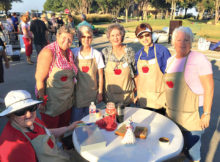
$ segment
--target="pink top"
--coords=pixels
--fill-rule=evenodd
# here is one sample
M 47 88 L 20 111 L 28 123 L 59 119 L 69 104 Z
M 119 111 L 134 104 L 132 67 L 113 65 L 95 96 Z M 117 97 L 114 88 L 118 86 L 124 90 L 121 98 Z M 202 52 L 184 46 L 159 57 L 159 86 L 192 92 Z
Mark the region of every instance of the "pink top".
M 211 74 L 213 73 L 211 64 L 208 60 L 203 54 L 198 52 L 192 51 L 189 55 L 185 70 L 184 77 L 187 84 L 191 89 L 194 93 L 201 95 L 200 97 L 199 95 L 199 106 L 203 106 L 203 98 L 204 90 L 200 81 L 199 76 Z M 167 64 L 168 69 L 166 69 L 166 72 L 169 73 L 181 72 L 184 70 L 184 66 L 186 59 L 186 57 L 182 58 L 176 58 L 176 54 L 168 59 Z M 171 65 L 168 64 L 172 63 L 171 64 Z
M 69 63 L 66 58 L 62 55 L 60 47 L 58 46 L 57 42 L 54 42 L 50 44 L 45 47 L 46 48 L 50 49 L 52 51 L 53 55 L 53 61 L 51 62 L 54 62 L 54 63 L 51 64 L 49 71 L 49 73 L 48 78 L 52 71 L 54 64 L 55 63 L 56 65 L 58 68 L 68 70 L 74 70 L 75 74 L 77 74 L 78 70 L 74 62 L 74 56 L 71 50 L 69 48 L 67 51 L 67 55 L 69 59 Z M 56 53 L 56 57 L 55 56 Z M 56 58 L 56 60 L 54 59 Z
M 25 38 L 32 38 L 32 33 L 30 31 L 30 25 L 27 23 L 22 22 L 21 24 L 22 32 Z M 27 33 L 28 34 L 24 34 L 24 31 L 23 31 L 26 27 Z

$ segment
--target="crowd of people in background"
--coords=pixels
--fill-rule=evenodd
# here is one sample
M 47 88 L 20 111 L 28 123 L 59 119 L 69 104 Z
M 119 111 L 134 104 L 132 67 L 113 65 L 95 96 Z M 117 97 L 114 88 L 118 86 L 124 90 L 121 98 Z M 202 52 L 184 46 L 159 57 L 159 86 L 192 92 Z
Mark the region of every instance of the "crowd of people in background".
M 200 150 L 201 144 L 201 137 L 205 129 L 209 126 L 214 87 L 213 80 L 212 68 L 210 63 L 205 56 L 200 53 L 191 50 L 192 46 L 193 36 L 191 29 L 187 27 L 180 27 L 175 29 L 172 39 L 172 44 L 175 50 L 175 55 L 172 56 L 167 48 L 159 44 L 154 43 L 152 39 L 152 34 L 153 30 L 150 24 L 142 23 L 137 26 L 134 33 L 143 47 L 136 53 L 134 51 L 132 47 L 123 43 L 125 36 L 125 30 L 123 26 L 117 23 L 111 25 L 107 28 L 106 35 L 111 45 L 99 51 L 93 48 L 91 44 L 93 39 L 94 29 L 92 25 L 86 21 L 86 16 L 82 13 L 81 21 L 78 25 L 74 24 L 73 17 L 69 14 L 67 23 L 65 24 L 60 14 L 56 19 L 55 14 L 50 15 L 52 19 L 48 20 L 45 14 L 41 15 L 41 19 L 35 14 L 26 13 L 22 16 L 19 24 L 16 14 L 7 17 L 8 31 L 22 32 L 26 55 L 28 64 L 32 64 L 31 55 L 33 50 L 32 45 L 34 44 L 38 57 L 35 77 L 36 79 L 36 97 L 48 102 L 38 102 L 34 100 L 29 101 L 27 105 L 19 106 L 16 103 L 31 98 L 27 91 L 11 92 L 6 97 L 6 108 L 0 115 L 9 117 L 8 127 L 4 129 L 3 133 L 0 137 L 0 159 L 6 162 L 9 155 L 13 159 L 18 159 L 17 155 L 23 154 L 22 149 L 15 149 L 15 147 L 20 147 L 26 150 L 30 149 L 30 145 L 24 146 L 25 142 L 31 141 L 40 134 L 46 135 L 42 132 L 41 127 L 48 128 L 51 133 L 56 136 L 60 136 L 68 130 L 72 130 L 76 127 L 77 121 L 89 114 L 89 106 L 91 102 L 100 103 L 112 102 L 129 106 L 142 108 L 162 114 L 166 115 L 178 125 L 183 133 L 185 144 L 183 151 L 188 158 L 194 161 L 199 161 L 201 158 Z M 10 141 L 10 136 L 15 142 L 13 135 L 9 132 L 21 133 L 22 138 L 28 137 L 28 140 L 23 142 L 21 147 L 21 143 L 4 143 L 5 138 Z M 37 161 L 50 158 L 33 146 L 32 153 L 28 157 Z M 75 34 L 79 41 L 79 47 L 72 49 L 71 48 Z M 9 96 L 15 96 L 16 94 L 21 97 L 21 100 L 8 101 Z M 21 117 L 31 118 L 31 122 L 22 125 L 20 121 L 25 119 Z M 42 122 L 36 117 L 36 105 L 40 112 Z M 0 56 L 4 58 L 6 63 L 6 67 L 9 67 L 8 62 L 4 55 L 1 51 Z M 51 142 L 40 144 L 51 146 Z M 56 40 L 52 40 L 53 35 L 56 35 Z M 53 146 L 48 148 L 57 151 Z M 69 126 L 69 122 L 76 122 Z M 59 129 L 59 134 L 54 128 Z M 196 135 L 198 140 L 193 140 Z M 13 150 L 15 155 L 10 155 Z M 68 161 L 65 157 L 62 161 Z M 34 132 L 38 134 L 33 137 Z

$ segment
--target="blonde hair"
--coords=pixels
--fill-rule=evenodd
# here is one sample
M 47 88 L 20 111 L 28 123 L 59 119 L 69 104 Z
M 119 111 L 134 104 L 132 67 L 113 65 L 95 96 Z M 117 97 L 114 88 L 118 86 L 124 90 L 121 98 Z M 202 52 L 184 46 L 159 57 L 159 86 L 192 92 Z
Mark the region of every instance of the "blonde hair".
M 72 28 L 66 25 L 64 25 L 58 29 L 56 36 L 58 37 L 63 33 L 68 33 L 74 35 L 75 34 L 75 30 Z

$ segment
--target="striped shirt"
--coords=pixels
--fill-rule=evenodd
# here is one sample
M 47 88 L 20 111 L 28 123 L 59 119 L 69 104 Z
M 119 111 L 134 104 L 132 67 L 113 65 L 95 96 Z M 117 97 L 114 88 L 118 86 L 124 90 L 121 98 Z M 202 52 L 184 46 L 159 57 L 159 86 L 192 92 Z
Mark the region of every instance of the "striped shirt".
M 74 56 L 71 50 L 69 49 L 67 49 L 67 56 L 69 60 L 69 61 L 62 55 L 61 50 L 59 46 L 56 41 L 46 46 L 45 48 L 47 48 L 51 50 L 53 54 L 53 60 L 50 67 L 49 72 L 49 76 L 51 72 L 55 64 L 56 66 L 57 67 L 61 69 L 69 70 L 73 70 L 75 72 L 75 76 L 77 74 L 78 70 L 74 62 Z

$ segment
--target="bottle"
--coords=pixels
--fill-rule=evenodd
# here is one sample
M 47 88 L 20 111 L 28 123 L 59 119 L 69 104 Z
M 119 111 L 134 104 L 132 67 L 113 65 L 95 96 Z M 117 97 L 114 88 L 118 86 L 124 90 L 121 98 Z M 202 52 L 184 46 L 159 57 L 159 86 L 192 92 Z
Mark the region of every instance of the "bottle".
M 95 106 L 94 102 L 91 102 L 90 106 L 89 107 L 89 121 L 92 122 L 96 122 L 96 104 Z
M 124 111 L 125 107 L 122 103 L 118 103 L 120 104 L 117 104 L 116 111 L 117 111 L 116 115 L 116 119 L 118 123 L 122 123 L 124 120 Z

